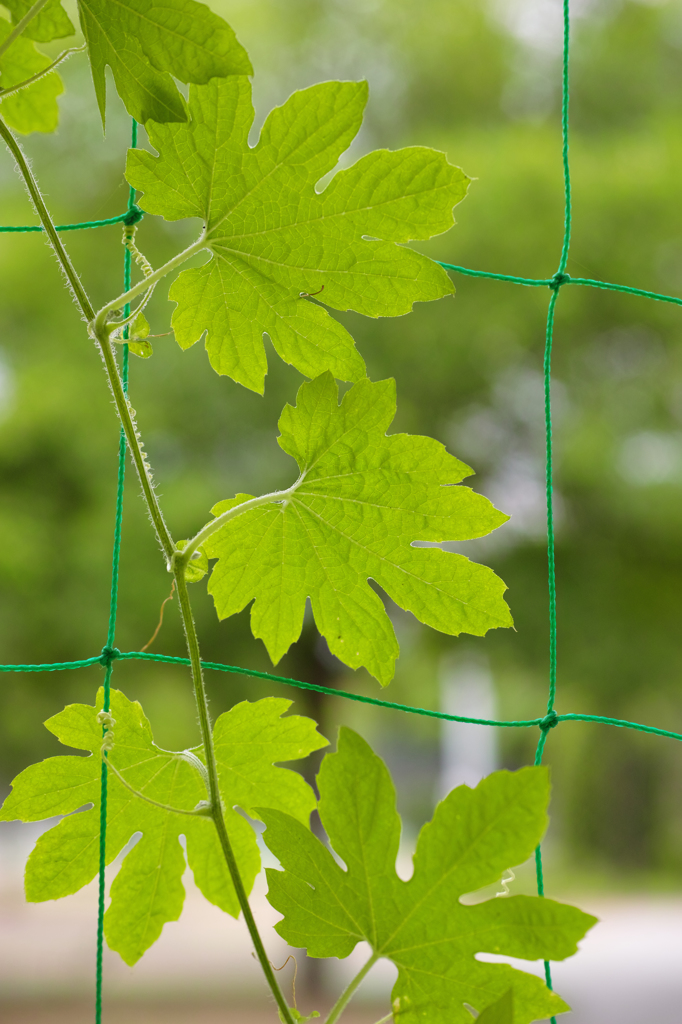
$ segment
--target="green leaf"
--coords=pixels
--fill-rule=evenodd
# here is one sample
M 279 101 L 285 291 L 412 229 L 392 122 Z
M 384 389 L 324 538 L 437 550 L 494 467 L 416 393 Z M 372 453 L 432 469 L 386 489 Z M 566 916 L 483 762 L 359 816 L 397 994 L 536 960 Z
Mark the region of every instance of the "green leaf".
M 473 790 L 461 785 L 437 806 L 433 819 L 421 830 L 414 858 L 414 875 L 405 883 L 394 870 L 400 835 L 394 788 L 385 765 L 355 732 L 342 728 L 337 753 L 325 757 L 318 777 L 320 815 L 334 852 L 344 862 L 345 870 L 326 846 L 291 817 L 274 810 L 260 810 L 267 827 L 264 840 L 285 870 L 267 870 L 270 904 L 285 917 L 275 928 L 290 945 L 306 948 L 309 956 L 345 958 L 362 939 L 368 942 L 374 954 L 392 960 L 400 972 L 392 994 L 392 1011 L 403 1024 L 472 1024 L 465 1003 L 482 1010 L 511 989 L 513 996 L 513 1024 L 523 1024 L 567 1010 L 567 1005 L 538 978 L 504 965 L 479 962 L 475 954 L 485 952 L 522 958 L 562 960 L 576 951 L 576 943 L 596 921 L 576 908 L 538 897 L 513 896 L 464 906 L 459 897 L 499 880 L 504 870 L 529 858 L 544 833 L 549 789 L 547 769 L 535 767 L 492 773 Z
M 139 341 L 129 340 L 128 343 L 129 351 L 133 354 L 144 359 L 150 358 L 153 354 L 153 348 L 150 341 Z
M 153 354 L 153 348 L 150 341 L 147 340 L 150 330 L 150 325 L 141 311 L 129 327 L 129 337 L 126 342 L 130 352 L 141 358 L 150 358 Z
M 477 1019 L 478 1024 L 514 1024 L 514 1008 L 513 989 L 510 989 L 497 1000 L 484 1009 L 479 1015 Z
M 149 119 L 159 122 L 186 120 L 185 103 L 170 76 L 183 82 L 205 83 L 215 77 L 251 74 L 252 70 L 248 56 L 228 24 L 205 5 L 194 0 L 78 0 L 81 26 L 87 43 L 98 104 L 104 124 L 106 99 L 105 68 L 107 64 L 111 67 L 117 90 L 129 113 L 143 124 Z
M 203 266 L 181 272 L 169 293 L 177 305 L 172 321 L 177 341 L 186 349 L 207 332 L 206 346 L 213 369 L 260 393 L 267 367 L 262 337 L 266 331 L 280 357 L 311 378 L 328 369 L 341 380 L 359 380 L 365 367 L 345 329 L 307 296 L 316 295 L 318 302 L 339 310 L 352 309 L 373 317 L 404 315 L 415 302 L 436 299 L 455 291 L 449 277 L 437 264 L 401 244 L 414 239 L 426 239 L 453 226 L 452 207 L 464 198 L 469 179 L 435 150 L 420 147 L 371 153 L 346 170 L 339 171 L 323 191 L 316 191 L 317 182 L 334 167 L 359 130 L 367 97 L 366 82 L 326 82 L 295 93 L 267 117 L 257 145 L 250 149 L 248 139 L 254 116 L 248 79 L 233 77 L 190 88 L 190 124 L 148 125 L 149 140 L 160 156 L 140 150 L 129 150 L 126 177 L 144 195 L 138 202 L 145 210 L 171 220 L 199 216 L 206 226 L 206 245 L 213 257 Z
M 137 314 L 134 320 L 130 325 L 129 330 L 130 339 L 135 340 L 143 340 L 147 338 L 150 332 L 150 326 L 146 318 L 142 312 Z
M 236 918 L 239 907 L 212 820 L 207 817 L 173 813 L 137 797 L 110 770 L 108 777 L 107 863 L 112 861 L 138 830 L 143 836 L 126 856 L 111 888 L 111 904 L 104 917 L 107 942 L 129 964 L 135 963 L 159 936 L 165 923 L 179 918 L 185 896 L 181 880 L 186 860 L 178 837 L 186 836 L 187 856 L 196 883 L 208 900 Z M 55 899 L 76 892 L 96 875 L 98 868 L 102 728 L 95 715 L 102 704 L 101 690 L 96 707 L 72 704 L 45 724 L 67 746 L 92 751 L 92 757 L 66 756 L 51 758 L 20 773 L 0 812 L 0 820 L 36 821 L 58 814 L 69 815 L 40 837 L 26 865 L 26 892 L 28 901 Z M 254 804 L 266 803 L 286 811 L 305 827 L 316 802 L 313 793 L 298 773 L 273 766 L 273 762 L 299 759 L 326 744 L 311 720 L 296 716 L 280 717 L 292 702 L 270 697 L 253 703 L 243 702 L 219 717 L 213 730 L 227 827 L 247 893 L 261 867 L 254 831 L 235 806 L 254 816 Z M 111 691 L 114 745 L 107 758 L 131 786 L 153 801 L 189 810 L 208 797 L 199 762 L 203 750 L 168 752 L 157 747 L 141 707 L 118 691 Z M 72 814 L 90 804 L 91 809 Z
M 30 21 L 24 31 L 23 35 L 28 38 L 40 42 L 47 42 L 73 35 L 75 31 L 74 27 L 61 4 L 61 0 L 49 0 L 43 9 Z M 35 0 L 3 0 L 3 6 L 9 10 L 14 24 L 18 23 L 28 12 L 34 4 Z
M 279 421 L 281 448 L 296 459 L 301 473 L 286 501 L 268 503 L 243 513 L 225 524 L 203 543 L 209 558 L 219 558 L 208 584 L 220 619 L 238 613 L 252 600 L 251 627 L 254 635 L 263 640 L 275 664 L 300 635 L 306 599 L 310 598 L 316 623 L 334 655 L 353 668 L 363 665 L 384 685 L 391 680 L 399 650 L 393 628 L 379 596 L 366 582 L 371 577 L 396 603 L 423 622 L 446 633 L 484 635 L 489 628 L 512 625 L 511 616 L 502 596 L 506 586 L 490 569 L 436 547 L 412 547 L 414 541 L 436 542 L 480 538 L 508 519 L 482 496 L 456 485 L 473 471 L 428 437 L 385 433 L 395 415 L 395 383 L 391 380 L 374 383 L 365 378 L 350 388 L 339 407 L 337 386 L 329 372 L 300 388 L 296 408 L 286 406 Z M 250 495 L 239 495 L 212 508 L 216 516 L 248 500 Z
M 80 24 L 87 44 L 95 91 L 103 123 L 105 119 L 106 95 L 105 68 L 111 66 L 117 90 L 129 113 L 142 123 L 151 118 L 158 122 L 185 121 L 187 116 L 184 100 L 173 81 L 204 83 L 215 77 L 252 74 L 252 68 L 248 56 L 229 25 L 205 5 L 194 0 L 78 0 Z M 43 42 L 73 34 L 74 29 L 59 0 L 49 0 L 48 4 L 26 28 L 25 36 Z M 9 0 L 5 5 L 10 11 L 15 24 L 32 6 L 34 0 Z
M 36 131 L 49 133 L 57 128 L 59 114 L 57 98 L 63 91 L 62 81 L 56 72 L 51 72 L 33 84 L 3 99 L 0 93 L 0 112 L 7 124 L 24 135 Z M 33 42 L 23 36 L 16 39 L 5 53 L 0 56 L 0 88 L 5 89 L 23 82 L 45 68 L 51 63 L 50 59 L 38 51 Z M 0 17 L 0 42 L 7 38 L 12 29 L 10 23 Z

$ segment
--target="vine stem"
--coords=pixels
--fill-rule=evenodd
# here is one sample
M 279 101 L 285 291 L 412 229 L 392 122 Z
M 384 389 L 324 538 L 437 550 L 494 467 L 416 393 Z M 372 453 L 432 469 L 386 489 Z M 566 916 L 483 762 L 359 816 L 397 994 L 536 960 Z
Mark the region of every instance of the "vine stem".
M 106 323 L 106 313 L 153 284 L 151 276 L 107 306 L 97 316 L 102 317 L 99 327 L 95 327 L 95 311 L 56 229 L 27 160 L 12 133 L 0 117 L 0 134 L 14 157 L 44 229 L 54 248 L 57 258 L 73 292 L 76 301 L 100 348 L 117 409 L 142 486 L 147 506 L 169 566 L 174 573 L 190 661 L 202 741 L 206 754 L 211 814 L 242 912 L 264 974 L 286 1024 L 295 1024 L 291 1012 L 276 980 L 251 910 L 225 825 L 218 784 L 218 778 L 208 705 L 201 666 L 199 646 L 185 578 L 185 561 L 174 557 L 179 554 L 165 523 L 152 485 L 151 474 L 136 428 L 132 409 L 125 393 L 111 345 L 110 332 L 117 325 Z M 197 242 L 152 275 L 157 280 L 202 247 Z
M 173 557 L 173 569 L 189 654 L 200 728 L 205 752 L 211 813 L 236 894 L 260 964 L 286 1024 L 294 1024 L 292 1014 L 276 979 L 257 927 L 242 880 L 225 824 L 219 788 L 219 781 L 206 692 L 203 677 L 198 640 L 185 578 L 185 560 L 179 557 Z
M 0 90 L 0 98 L 4 99 L 11 95 L 16 93 L 21 90 L 30 86 L 44 77 L 54 70 L 69 57 L 86 49 L 85 43 L 83 46 L 70 48 L 63 51 L 53 62 L 43 69 L 27 79 L 12 86 Z
M 334 1024 L 338 1019 L 359 986 L 379 958 L 379 953 L 373 953 L 372 955 L 355 977 L 351 981 L 332 1008 L 326 1020 L 325 1024 Z
M 0 46 L 0 57 L 4 54 L 18 37 L 22 34 L 29 23 L 37 16 L 49 0 L 37 0 L 6 38 Z
M 140 480 L 150 516 L 168 564 L 169 565 L 176 547 L 166 525 L 154 490 L 151 471 L 142 448 L 134 419 L 134 413 L 123 387 L 117 363 L 112 349 L 108 329 L 96 336 L 105 365 L 118 412 L 126 435 L 128 446 Z

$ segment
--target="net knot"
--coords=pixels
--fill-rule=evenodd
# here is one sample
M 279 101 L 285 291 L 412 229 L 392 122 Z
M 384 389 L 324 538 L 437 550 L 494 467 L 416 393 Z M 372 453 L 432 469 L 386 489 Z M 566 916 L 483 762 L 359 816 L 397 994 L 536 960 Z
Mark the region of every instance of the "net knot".
M 118 648 L 110 647 L 105 645 L 102 649 L 101 655 L 99 660 L 101 664 L 107 667 L 116 659 L 120 656 L 120 652 Z
M 558 723 L 559 719 L 556 711 L 552 710 L 540 721 L 539 728 L 544 732 L 555 727 Z
M 123 219 L 123 223 L 127 226 L 132 226 L 139 222 L 143 217 L 144 213 L 136 204 L 132 204 Z
M 553 290 L 558 291 L 562 285 L 570 282 L 571 278 L 569 274 L 560 272 L 557 272 L 551 280 L 549 287 Z

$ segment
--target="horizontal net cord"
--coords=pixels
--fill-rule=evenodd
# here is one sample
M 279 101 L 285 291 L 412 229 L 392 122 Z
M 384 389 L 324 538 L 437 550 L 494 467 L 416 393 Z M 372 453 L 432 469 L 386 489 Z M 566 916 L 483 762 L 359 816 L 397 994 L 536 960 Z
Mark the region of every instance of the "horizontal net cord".
M 526 286 L 558 288 L 566 284 L 571 284 L 618 292 L 675 304 L 682 305 L 682 298 L 624 285 L 592 279 L 572 277 L 568 274 L 556 275 L 552 278 L 536 279 L 477 270 L 441 261 L 433 261 L 445 269 L 473 277 L 503 281 Z M 134 205 L 130 210 L 111 218 L 60 225 L 56 225 L 56 230 L 63 231 L 90 229 L 121 223 L 133 224 L 143 218 L 143 211 Z M 0 233 L 21 233 L 44 232 L 42 225 L 19 226 L 0 226 Z
M 131 224 L 137 223 L 143 216 L 143 211 L 135 205 L 121 214 L 110 218 L 60 225 L 55 225 L 56 231 L 66 231 L 97 228 L 120 223 Z M 22 226 L 0 226 L 0 233 L 21 233 L 44 232 L 44 228 L 40 225 Z
M 542 279 L 536 279 L 476 270 L 440 261 L 434 261 L 443 268 L 469 276 L 479 278 L 497 280 L 532 287 L 541 287 L 558 288 L 568 284 L 585 286 L 605 290 L 620 292 L 659 301 L 682 305 L 682 298 L 624 285 L 592 279 L 573 277 L 567 274 L 556 275 L 552 278 Z
M 219 671 L 272 681 L 302 689 L 340 697 L 358 702 L 424 716 L 462 723 L 506 727 L 526 727 L 539 726 L 543 719 L 512 721 L 506 722 L 452 715 L 435 711 L 387 701 L 338 689 L 301 681 L 288 677 L 246 668 L 220 663 L 201 661 L 203 669 Z M 139 652 L 122 652 L 115 657 L 121 660 L 147 660 L 189 666 L 191 662 L 186 658 Z
M 474 277 L 504 281 L 511 283 L 529 286 L 542 286 L 549 287 L 552 283 L 552 279 L 536 279 L 476 270 L 436 260 L 435 262 L 446 270 L 454 271 L 465 275 Z
M 682 741 L 682 733 L 610 717 L 575 713 L 557 714 L 553 712 L 542 718 L 509 721 L 493 720 L 460 716 L 383 700 L 257 670 L 202 660 L 202 668 L 267 680 L 375 706 L 447 721 L 504 728 L 541 728 L 544 732 L 562 722 L 574 721 L 610 725 Z M 0 665 L 0 672 L 23 672 L 60 671 L 89 667 L 97 664 L 106 666 L 114 660 L 142 660 L 187 666 L 191 664 L 188 658 L 143 652 L 121 652 L 114 648 L 105 648 L 101 655 L 86 659 L 52 664 Z
M 557 288 L 567 284 L 571 284 L 624 293 L 659 301 L 682 305 L 682 298 L 610 282 L 606 282 L 594 279 L 572 277 L 567 274 L 556 275 L 552 278 L 538 279 L 481 271 L 441 261 L 433 261 L 445 269 L 473 277 L 496 280 L 532 287 L 544 287 Z M 136 205 L 125 212 L 112 218 L 59 225 L 55 226 L 57 231 L 65 231 L 91 229 L 120 223 L 133 224 L 143 218 L 143 211 Z M 21 233 L 44 232 L 42 225 L 6 226 L 0 225 L 0 233 Z
M 100 655 L 86 659 L 59 663 L 37 664 L 22 664 L 0 665 L 0 672 L 51 672 L 82 668 L 91 666 L 97 664 L 102 664 L 102 656 Z
M 600 724 L 604 724 L 622 728 L 627 728 L 646 733 L 665 737 L 678 740 L 682 740 L 682 734 L 659 728 L 608 717 L 580 714 L 567 713 L 565 714 L 557 715 L 557 721 L 569 721 L 592 722 Z

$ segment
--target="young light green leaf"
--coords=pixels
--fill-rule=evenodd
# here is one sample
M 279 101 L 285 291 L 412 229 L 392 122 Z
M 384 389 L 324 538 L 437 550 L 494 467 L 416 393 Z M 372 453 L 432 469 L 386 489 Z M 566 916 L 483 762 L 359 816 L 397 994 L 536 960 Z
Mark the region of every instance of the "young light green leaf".
M 153 354 L 153 348 L 150 341 L 138 341 L 130 340 L 128 343 L 129 351 L 133 354 L 140 358 L 146 359 L 151 357 Z
M 144 314 L 140 312 L 129 327 L 129 337 L 127 340 L 129 351 L 141 358 L 150 358 L 153 354 L 153 348 L 148 338 L 150 331 L 150 326 Z
M 335 854 L 345 863 L 344 870 L 327 847 L 291 817 L 274 810 L 260 810 L 266 824 L 265 841 L 285 870 L 268 870 L 269 902 L 285 917 L 275 928 L 290 945 L 304 947 L 312 957 L 347 957 L 359 941 L 367 940 L 374 954 L 392 960 L 400 972 L 392 994 L 393 1013 L 403 1024 L 472 1024 L 465 1003 L 482 1010 L 511 989 L 513 996 L 513 1024 L 525 1024 L 569 1009 L 540 979 L 502 964 L 478 962 L 475 954 L 485 952 L 529 959 L 562 960 L 576 952 L 576 943 L 596 921 L 576 908 L 542 898 L 516 896 L 463 906 L 459 897 L 498 880 L 505 869 L 529 858 L 546 828 L 549 787 L 547 769 L 534 767 L 493 773 L 473 790 L 461 785 L 439 804 L 431 822 L 423 828 L 417 842 L 412 879 L 404 883 L 394 870 L 400 837 L 400 821 L 395 808 L 395 792 L 386 767 L 358 735 L 345 728 L 340 731 L 338 752 L 325 757 L 318 777 L 320 815 Z
M 300 635 L 306 601 L 310 597 L 315 621 L 334 655 L 353 668 L 364 666 L 384 685 L 391 680 L 399 650 L 393 628 L 379 595 L 367 584 L 371 577 L 396 603 L 427 624 L 446 633 L 484 635 L 488 629 L 513 623 L 503 596 L 505 585 L 490 569 L 436 547 L 413 547 L 415 541 L 435 542 L 470 539 L 487 534 L 508 519 L 484 497 L 456 484 L 473 471 L 428 437 L 386 433 L 396 411 L 394 380 L 373 383 L 365 378 L 350 388 L 339 407 L 337 386 L 329 372 L 299 388 L 296 408 L 286 406 L 280 419 L 280 446 L 297 460 L 301 475 L 284 500 L 261 505 L 227 522 L 203 543 L 209 558 L 219 558 L 208 584 L 220 619 L 238 613 L 252 600 L 251 627 L 254 635 L 263 640 L 275 664 Z M 251 498 L 248 494 L 217 504 L 212 512 L 217 516 Z
M 146 318 L 142 312 L 139 312 L 130 325 L 129 330 L 130 339 L 137 340 L 143 340 L 147 338 L 150 332 L 150 326 Z
M 117 90 L 129 113 L 143 124 L 149 119 L 159 122 L 184 121 L 186 117 L 184 102 L 172 80 L 172 76 L 183 82 L 205 83 L 215 77 L 252 74 L 252 68 L 246 52 L 238 42 L 231 27 L 204 4 L 188 0 L 78 0 L 81 26 L 87 43 L 98 104 L 104 124 L 106 95 L 105 68 L 107 64 L 111 67 Z
M 27 24 L 23 34 L 26 38 L 41 42 L 46 42 L 70 36 L 75 32 L 74 27 L 63 8 L 60 0 L 49 0 L 46 4 L 34 18 Z M 13 23 L 18 23 L 29 11 L 34 5 L 35 0 L 3 0 L 3 6 L 7 8 L 11 14 Z
M 13 128 L 23 134 L 39 131 L 49 133 L 56 129 L 58 121 L 57 97 L 64 91 L 60 76 L 55 72 L 51 72 L 29 86 L 4 98 L 0 92 L 0 112 L 7 123 Z M 18 37 L 0 57 L 0 89 L 7 89 L 24 81 L 46 68 L 51 62 L 49 58 L 39 52 L 28 38 Z M 7 38 L 12 29 L 9 22 L 0 17 L 0 42 Z
M 126 856 L 111 889 L 111 904 L 104 917 L 107 942 L 129 964 L 135 963 L 159 936 L 165 923 L 179 918 L 185 896 L 181 880 L 186 861 L 178 837 L 186 836 L 187 857 L 197 884 L 208 900 L 236 918 L 239 907 L 211 818 L 172 812 L 135 796 L 115 775 L 114 767 L 131 787 L 157 803 L 189 811 L 208 797 L 199 762 L 203 751 L 168 752 L 157 747 L 141 707 L 118 691 L 111 691 L 114 745 L 109 752 L 107 862 L 113 860 L 137 830 L 143 837 Z M 14 780 L 13 789 L 0 812 L 0 820 L 36 821 L 57 814 L 69 815 L 39 838 L 26 866 L 26 892 L 29 902 L 55 899 L 75 892 L 97 875 L 98 865 L 102 728 L 95 715 L 102 704 L 101 690 L 96 707 L 72 704 L 45 724 L 66 745 L 93 752 L 91 757 L 73 756 L 55 757 L 27 769 Z M 236 804 L 254 816 L 253 804 L 268 803 L 287 811 L 305 826 L 316 801 L 300 774 L 274 766 L 273 762 L 298 759 L 326 744 L 311 720 L 295 716 L 281 717 L 291 702 L 268 697 L 255 703 L 242 702 L 216 720 L 214 734 L 226 824 L 247 893 L 261 865 L 253 829 L 235 809 Z M 91 809 L 72 814 L 90 803 Z
M 199 216 L 205 224 L 207 246 L 213 257 L 203 266 L 181 272 L 169 294 L 178 303 L 172 320 L 177 341 L 186 349 L 207 332 L 206 346 L 213 369 L 261 393 L 267 367 L 262 337 L 266 331 L 280 357 L 311 378 L 328 369 L 339 379 L 358 380 L 365 368 L 346 330 L 309 296 L 337 310 L 352 309 L 373 317 L 404 315 L 415 302 L 439 298 L 455 291 L 449 278 L 437 264 L 401 244 L 443 232 L 453 225 L 452 208 L 465 197 L 469 178 L 437 151 L 421 147 L 371 153 L 336 175 L 321 193 L 315 189 L 320 179 L 333 168 L 360 128 L 367 95 L 366 83 L 326 82 L 295 93 L 267 117 L 257 145 L 250 149 L 248 139 L 254 116 L 248 79 L 233 77 L 190 88 L 190 124 L 148 125 L 149 138 L 159 157 L 138 149 L 129 151 L 126 173 L 129 182 L 145 195 L 138 202 L 144 209 L 170 220 Z

